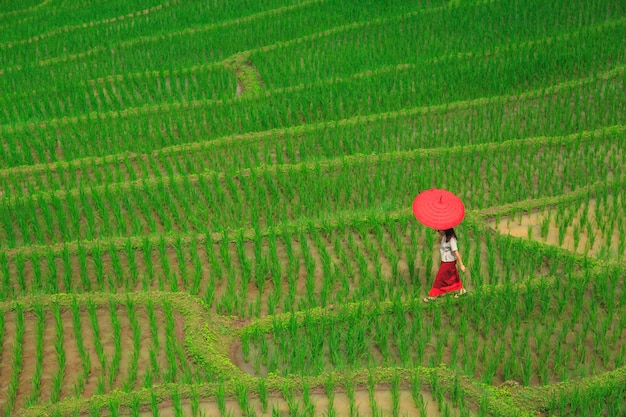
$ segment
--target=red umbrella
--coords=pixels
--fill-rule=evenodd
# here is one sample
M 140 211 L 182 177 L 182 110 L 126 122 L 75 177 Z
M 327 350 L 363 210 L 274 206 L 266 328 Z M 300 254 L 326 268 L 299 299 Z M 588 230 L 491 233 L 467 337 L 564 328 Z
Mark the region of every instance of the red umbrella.
M 464 206 L 461 200 L 455 195 L 447 190 L 439 189 L 431 189 L 422 192 L 416 196 L 412 204 L 412 210 L 417 220 L 426 226 L 439 230 L 443 230 L 451 228 L 461 223 L 465 213 Z

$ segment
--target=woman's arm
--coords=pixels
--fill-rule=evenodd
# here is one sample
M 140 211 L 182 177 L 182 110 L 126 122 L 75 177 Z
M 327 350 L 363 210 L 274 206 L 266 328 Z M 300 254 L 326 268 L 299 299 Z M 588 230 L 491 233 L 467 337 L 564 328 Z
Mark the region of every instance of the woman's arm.
M 458 250 L 455 250 L 454 253 L 457 259 L 460 266 L 462 272 L 465 272 L 466 268 L 463 262 L 460 254 Z

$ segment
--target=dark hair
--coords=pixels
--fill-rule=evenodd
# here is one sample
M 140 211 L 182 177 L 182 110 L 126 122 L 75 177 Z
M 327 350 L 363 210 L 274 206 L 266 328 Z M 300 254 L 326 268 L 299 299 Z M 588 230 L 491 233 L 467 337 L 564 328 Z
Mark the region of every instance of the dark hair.
M 445 233 L 446 238 L 445 241 L 447 242 L 453 237 L 458 240 L 458 239 L 453 228 L 449 228 L 444 231 Z

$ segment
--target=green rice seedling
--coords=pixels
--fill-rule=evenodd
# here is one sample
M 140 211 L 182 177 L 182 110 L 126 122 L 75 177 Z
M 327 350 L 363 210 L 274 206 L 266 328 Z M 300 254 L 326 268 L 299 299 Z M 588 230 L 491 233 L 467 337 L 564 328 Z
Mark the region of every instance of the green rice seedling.
M 157 232 L 157 226 L 155 217 L 152 212 L 150 204 L 146 198 L 140 197 L 143 191 L 147 186 L 144 178 L 143 177 L 140 183 L 132 182 L 130 184 L 130 194 L 135 197 L 134 200 L 136 205 L 140 212 L 141 216 L 137 215 L 132 217 L 137 219 L 137 223 L 141 223 L 142 225 L 147 225 L 149 232 L 153 234 Z M 133 233 L 137 234 L 136 225 L 133 222 Z M 106 223 L 104 226 L 105 230 L 108 230 Z
M 111 397 L 108 401 L 109 411 L 111 417 L 118 417 L 120 414 L 120 402 L 115 397 Z
M 400 413 L 400 391 L 399 387 L 400 383 L 400 378 L 396 370 L 392 377 L 391 388 L 392 415 L 395 417 L 399 417 Z
M 254 410 L 249 402 L 249 397 L 248 390 L 246 385 L 238 382 L 235 386 L 235 390 L 238 403 L 243 415 L 254 415 Z
M 124 280 L 126 283 L 122 282 L 125 275 L 119 256 L 119 252 L 114 243 L 111 242 L 109 245 L 109 258 L 110 262 L 113 267 L 113 276 L 110 276 L 110 280 L 117 279 L 113 283 L 113 287 L 109 286 L 111 292 L 115 292 L 117 288 L 121 288 L 125 285 L 128 285 L 129 280 Z
M 133 201 L 134 205 L 127 197 L 124 202 L 130 207 L 125 208 L 129 214 L 129 220 L 132 228 L 131 235 L 137 236 L 143 234 L 144 230 L 144 222 L 141 216 L 141 207 L 138 207 L 136 201 Z M 154 220 L 151 221 L 154 223 Z
M 26 403 L 32 405 L 36 405 L 39 401 L 41 390 L 41 380 L 43 368 L 43 348 L 44 342 L 45 320 L 45 312 L 42 306 L 35 306 L 34 311 L 37 318 L 36 341 L 36 347 L 35 358 L 36 362 L 30 385 L 32 386 L 30 396 Z M 0 336 L 0 343 L 2 338 Z
M 84 230 L 84 235 L 85 239 L 89 240 L 93 240 L 96 236 L 95 227 L 95 214 L 93 209 L 93 205 L 88 199 L 85 192 L 85 188 L 79 187 L 79 193 L 80 205 L 84 213 L 85 217 L 86 228 Z
M 73 285 L 73 279 L 72 268 L 71 264 L 70 253 L 67 246 L 63 246 L 61 254 L 61 259 L 63 267 L 63 273 L 62 280 L 63 284 L 64 292 L 70 294 L 72 293 Z
M 230 242 L 227 230 L 225 230 L 222 235 L 222 238 L 220 242 L 220 249 L 221 259 L 225 266 L 228 271 L 232 269 L 232 264 L 230 254 L 230 248 L 229 250 Z M 208 247 L 207 249 L 207 255 L 209 255 Z M 207 239 L 207 241 L 211 241 Z
M 367 385 L 368 391 L 369 403 L 372 414 L 372 416 L 382 416 L 382 409 L 378 407 L 378 403 L 375 396 L 376 388 L 376 384 L 375 379 L 371 373 L 368 377 L 368 381 Z
M 79 242 L 78 247 L 79 274 L 82 286 L 84 291 L 91 291 L 92 287 L 87 265 L 87 253 L 84 247 Z M 69 276 L 66 280 L 70 280 Z
M 281 383 L 280 388 L 281 393 L 287 405 L 290 415 L 301 415 L 300 404 L 296 399 L 292 391 L 292 389 L 288 382 L 283 382 L 285 383 Z
M 171 292 L 178 292 L 178 281 L 175 275 L 171 271 L 169 259 L 167 251 L 167 242 L 164 236 L 160 234 L 158 247 L 159 251 L 159 262 L 163 271 L 158 277 L 159 281 L 159 288 L 161 291 L 165 290 L 165 281 L 169 279 Z
M 257 390 L 261 404 L 261 406 L 263 413 L 266 413 L 268 408 L 268 404 L 267 387 L 265 380 L 266 379 L 260 378 L 258 382 L 258 386 Z
M 164 300 L 163 305 L 163 310 L 165 314 L 165 329 L 166 337 L 165 352 L 168 360 L 167 379 L 174 382 L 179 374 L 179 370 L 177 358 L 175 331 L 175 325 L 173 312 L 170 303 Z
M 187 289 L 191 286 L 188 279 L 189 275 L 187 269 L 187 261 L 185 255 L 183 251 L 182 242 L 180 235 L 175 239 L 174 245 L 176 252 L 177 259 L 180 272 L 180 278 L 182 282 L 183 288 Z
M 2 287 L 0 290 L 0 300 L 4 301 L 9 298 L 13 298 L 14 294 L 14 289 L 10 282 L 10 275 L 9 262 L 5 252 L 0 252 L 0 272 L 1 276 L 0 281 L 2 283 Z
M 50 400 L 53 404 L 59 401 L 64 377 L 65 377 L 66 359 L 65 350 L 63 346 L 64 335 L 63 326 L 63 321 L 61 315 L 61 310 L 59 304 L 54 304 L 52 309 L 55 319 L 56 337 L 55 344 L 55 350 L 57 354 L 57 358 L 59 365 L 59 372 L 53 375 L 53 379 L 52 388 L 50 394 Z
M 348 368 L 349 369 L 355 367 L 358 359 L 356 340 L 356 326 L 348 325 L 346 330 L 346 334 L 344 346 L 344 352 Z M 323 339 L 319 341 L 323 344 Z
M 212 307 L 214 302 L 215 292 L 215 282 L 210 277 L 209 279 L 206 286 L 205 294 L 203 298 L 203 300 L 208 307 Z
M 302 391 L 303 414 L 307 416 L 315 416 L 315 404 L 311 401 L 310 394 L 310 385 L 307 380 L 303 379 L 301 383 Z
M 25 265 L 26 261 L 24 256 L 20 251 L 14 256 L 14 261 L 17 272 L 16 277 L 19 285 L 19 289 L 21 294 L 27 294 L 27 287 L 25 275 Z
M 31 237 L 31 224 L 26 217 L 27 213 L 22 214 L 21 211 L 18 215 L 14 214 L 17 218 L 17 222 L 19 227 L 20 234 L 24 245 L 31 245 L 35 243 Z M 22 210 L 28 211 L 28 207 L 21 207 Z
M 18 389 L 19 387 L 19 376 L 22 371 L 23 361 L 24 322 L 24 315 L 22 306 L 19 303 L 16 307 L 15 322 L 15 342 L 13 351 L 12 372 L 9 382 L 7 392 L 7 400 L 4 405 L 4 410 L 6 415 L 10 415 L 14 407 Z
M 86 304 L 86 308 L 88 312 L 90 318 L 90 322 L 94 338 L 94 345 L 102 370 L 106 369 L 106 359 L 103 347 L 101 341 L 101 337 L 96 305 L 92 303 L 89 299 Z
M 125 391 L 131 391 L 134 387 L 138 372 L 138 364 L 141 346 L 141 328 L 137 316 L 134 302 L 129 298 L 126 299 L 126 308 L 128 317 L 133 335 L 133 351 L 130 363 L 128 367 L 128 372 L 124 386 Z
M 154 274 L 152 260 L 152 243 L 150 239 L 146 236 L 142 240 L 142 247 L 144 262 L 144 267 L 146 271 L 145 276 L 152 282 L 154 278 Z
M 212 273 L 211 280 L 219 279 L 221 283 L 221 281 L 223 276 L 222 267 L 216 255 L 216 251 L 210 234 L 206 234 L 204 241 L 204 247 L 206 256 L 209 261 Z M 223 255 L 222 247 L 225 241 L 222 238 L 220 249 L 220 253 Z M 226 240 L 226 253 L 228 256 L 228 240 Z M 230 258 L 227 259 L 230 261 Z
M 272 407 L 272 411 L 271 413 L 272 417 L 278 417 L 282 416 L 282 413 L 278 405 L 276 404 Z
M 154 391 L 152 390 L 149 392 L 151 393 L 150 398 L 150 406 L 153 417 L 158 417 L 159 415 L 159 402 L 157 397 Z
M 623 367 L 626 363 L 626 356 L 624 356 L 626 353 L 626 345 L 621 344 L 620 348 L 618 353 L 614 355 L 614 362 L 615 368 L 619 368 Z M 580 362 L 584 364 L 584 361 L 581 356 L 581 358 Z
M 46 242 L 54 241 L 54 217 L 51 211 L 50 205 L 46 203 L 40 193 L 35 199 L 35 206 L 39 207 L 41 215 L 44 219 L 45 231 L 45 239 L 43 236 L 39 243 L 43 244 Z
M 227 274 L 226 290 L 221 300 L 223 305 L 224 310 L 226 314 L 231 314 L 238 307 L 237 298 L 237 282 L 234 269 L 230 269 Z
M 192 384 L 191 389 L 191 395 L 189 399 L 190 401 L 190 407 L 191 415 L 195 417 L 199 417 L 201 415 L 199 407 L 199 394 L 196 386 Z
M 42 281 L 41 263 L 40 262 L 41 256 L 35 253 L 31 253 L 30 258 L 30 263 L 33 271 L 32 274 L 31 292 L 38 294 L 44 293 L 44 287 Z
M 141 404 L 140 400 L 137 396 L 133 396 L 130 400 L 129 410 L 132 417 L 139 417 L 141 412 Z M 196 413 L 192 415 L 196 416 Z
M 198 254 L 197 238 L 193 238 L 190 243 L 190 254 L 191 262 L 194 266 L 194 270 L 191 282 L 188 282 L 185 286 L 189 288 L 189 292 L 193 295 L 197 295 L 199 293 L 202 282 L 203 272 L 203 266 Z
M 128 239 L 124 244 L 124 248 L 126 257 L 128 273 L 130 278 L 126 283 L 126 288 L 130 290 L 136 286 L 138 281 L 139 273 L 137 263 L 135 258 L 136 252 L 135 248 L 133 247 L 132 240 Z
M 112 213 L 115 220 L 116 229 L 115 233 L 120 236 L 124 236 L 129 228 L 126 223 L 126 218 L 124 210 L 122 209 L 122 205 L 128 197 L 126 194 L 115 195 L 115 191 L 110 190 L 109 184 L 114 180 L 110 180 L 104 183 L 104 195 L 108 205 L 108 209 L 107 213 Z
M 0 216 L 5 232 L 4 236 L 7 242 L 9 248 L 15 248 L 17 244 L 16 239 L 16 235 L 14 230 L 13 221 L 13 216 L 7 213 L 8 209 L 7 210 L 3 210 Z M 7 198 L 10 195 L 6 194 Z M 9 188 L 3 188 L 6 190 Z
M 176 385 L 174 385 L 172 392 L 172 400 L 174 411 L 174 415 L 177 417 L 182 417 L 185 415 L 182 408 L 181 399 Z
M 80 306 L 76 300 L 77 299 L 73 299 L 70 305 L 70 307 L 72 314 L 72 319 L 75 335 L 77 345 L 77 349 L 82 362 L 83 370 L 82 377 L 87 378 L 91 371 L 91 363 L 89 354 L 86 352 L 83 340 L 82 328 L 81 315 L 81 311 Z
M 264 293 L 265 289 L 266 282 L 269 274 L 269 264 L 267 258 L 264 257 L 256 261 L 254 276 L 255 276 L 255 284 L 258 290 L 259 295 Z
M 335 384 L 335 380 L 333 374 L 328 374 L 324 380 L 324 386 L 327 398 L 328 398 L 328 402 L 327 415 L 335 414 L 334 404 Z M 305 404 L 306 407 L 306 401 Z
M 101 250 L 99 246 L 94 246 L 91 251 L 92 259 L 95 271 L 96 280 L 97 284 L 97 288 L 100 292 L 105 290 L 104 275 L 104 262 L 103 262 Z
M 277 242 L 277 238 L 275 230 L 270 227 L 267 238 L 269 255 L 270 258 L 269 263 L 269 267 L 272 280 L 274 287 L 280 286 L 281 278 L 282 278 L 281 263 L 278 258 Z
M 222 384 L 218 384 L 215 390 L 216 400 L 218 408 L 219 411 L 222 416 L 225 416 L 227 412 L 226 407 L 225 393 L 225 389 L 223 385 Z
M 156 355 L 152 348 L 149 353 L 150 359 L 150 368 L 145 372 L 142 385 L 142 388 L 147 389 L 151 388 L 153 386 L 154 380 L 158 378 L 158 375 L 153 375 L 154 369 L 158 369 L 157 364 Z
M 69 217 L 70 223 L 73 229 L 72 232 L 72 236 L 82 237 L 81 229 L 82 211 L 78 204 L 78 201 L 72 196 L 68 196 L 65 201 L 67 211 L 69 212 Z
M 88 405 L 88 413 L 90 417 L 96 417 L 100 416 L 100 405 L 94 402 Z

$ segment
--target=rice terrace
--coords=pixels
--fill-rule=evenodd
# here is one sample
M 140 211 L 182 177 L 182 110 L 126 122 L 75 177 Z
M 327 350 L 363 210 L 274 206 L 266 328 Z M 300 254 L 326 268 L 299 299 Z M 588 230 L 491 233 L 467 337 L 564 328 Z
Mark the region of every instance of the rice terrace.
M 0 416 L 351 416 L 626 416 L 626 3 L 621 0 L 201 0 L 0 0 Z M 434 188 L 448 189 L 465 203 L 465 218 L 455 229 L 467 271 L 460 275 L 468 295 L 423 302 L 439 265 L 438 233 L 415 220 L 410 204 L 419 192 Z

